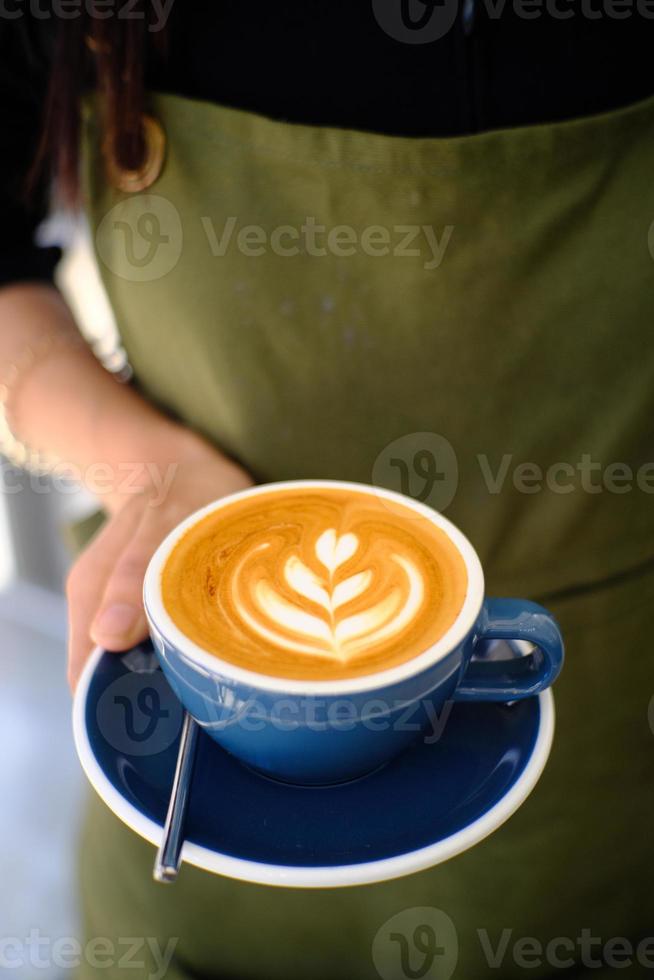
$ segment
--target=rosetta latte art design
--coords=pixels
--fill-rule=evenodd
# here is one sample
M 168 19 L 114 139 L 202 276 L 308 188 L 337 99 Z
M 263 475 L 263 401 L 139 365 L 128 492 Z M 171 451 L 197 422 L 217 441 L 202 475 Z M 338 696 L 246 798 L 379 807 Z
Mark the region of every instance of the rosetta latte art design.
M 350 532 L 338 537 L 336 530 L 330 527 L 315 540 L 314 555 L 319 570 L 314 571 L 296 555 L 288 555 L 283 564 L 282 575 L 286 588 L 295 597 L 290 599 L 266 578 L 258 578 L 249 586 L 242 580 L 247 558 L 238 566 L 234 583 L 234 605 L 243 621 L 264 640 L 284 649 L 316 656 L 333 657 L 346 662 L 366 648 L 392 638 L 410 626 L 423 604 L 425 591 L 421 571 L 410 558 L 394 553 L 390 553 L 385 576 L 369 567 L 338 579 L 338 570 L 356 556 L 359 546 L 358 536 Z M 360 611 L 347 614 L 347 609 L 359 598 L 364 603 Z M 258 546 L 262 558 L 271 546 L 265 543 Z M 320 613 L 307 611 L 314 606 L 320 608 Z
M 467 576 L 463 559 L 443 531 L 404 507 L 387 510 L 372 494 L 333 490 L 280 491 L 237 501 L 200 521 L 175 546 L 165 566 L 162 581 L 164 604 L 175 623 L 196 643 L 225 660 L 269 675 L 302 679 L 332 679 L 356 676 L 381 670 L 412 658 L 438 639 L 456 619 L 465 595 Z

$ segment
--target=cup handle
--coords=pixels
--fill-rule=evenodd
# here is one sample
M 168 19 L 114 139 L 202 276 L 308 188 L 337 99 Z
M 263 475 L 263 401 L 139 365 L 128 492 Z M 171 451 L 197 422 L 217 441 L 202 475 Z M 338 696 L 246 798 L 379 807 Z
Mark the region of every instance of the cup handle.
M 511 640 L 525 640 L 535 644 L 536 649 L 527 655 L 509 659 L 490 661 L 470 661 L 453 696 L 455 701 L 509 701 L 521 699 L 537 694 L 551 685 L 560 672 L 564 658 L 564 642 L 555 618 L 543 607 L 525 599 L 489 598 L 484 602 L 472 650 L 481 641 L 498 639 Z

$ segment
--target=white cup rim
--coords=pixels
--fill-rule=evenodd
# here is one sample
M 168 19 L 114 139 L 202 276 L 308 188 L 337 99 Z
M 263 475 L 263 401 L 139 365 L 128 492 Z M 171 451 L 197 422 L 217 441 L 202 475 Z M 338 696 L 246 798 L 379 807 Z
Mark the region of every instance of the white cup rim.
M 309 696 L 345 696 L 389 687 L 418 675 L 444 658 L 461 643 L 473 627 L 481 609 L 484 597 L 484 578 L 481 563 L 474 548 L 462 532 L 439 512 L 398 492 L 361 483 L 321 479 L 304 479 L 262 484 L 224 497 L 201 508 L 188 516 L 164 538 L 149 562 L 144 581 L 143 597 L 146 614 L 157 631 L 171 644 L 204 671 L 220 677 L 226 677 L 255 689 L 286 694 L 299 694 Z M 233 664 L 206 650 L 186 636 L 173 621 L 165 608 L 161 594 L 161 575 L 168 556 L 179 539 L 196 523 L 208 515 L 243 499 L 296 489 L 321 489 L 342 489 L 361 494 L 377 496 L 412 510 L 443 530 L 462 556 L 467 570 L 467 588 L 461 610 L 451 627 L 433 644 L 420 654 L 399 665 L 377 672 L 347 679 L 333 680 L 296 680 L 265 675 Z

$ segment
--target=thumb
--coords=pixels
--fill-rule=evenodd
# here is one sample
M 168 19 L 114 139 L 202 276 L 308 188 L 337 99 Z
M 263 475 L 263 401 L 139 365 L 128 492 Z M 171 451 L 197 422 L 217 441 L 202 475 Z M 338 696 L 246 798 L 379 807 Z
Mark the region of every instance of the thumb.
M 142 602 L 143 581 L 150 558 L 163 536 L 162 530 L 152 523 L 144 516 L 133 538 L 120 555 L 107 581 L 100 605 L 91 626 L 91 635 L 95 643 L 107 649 L 115 651 L 125 650 L 146 638 L 149 632 Z

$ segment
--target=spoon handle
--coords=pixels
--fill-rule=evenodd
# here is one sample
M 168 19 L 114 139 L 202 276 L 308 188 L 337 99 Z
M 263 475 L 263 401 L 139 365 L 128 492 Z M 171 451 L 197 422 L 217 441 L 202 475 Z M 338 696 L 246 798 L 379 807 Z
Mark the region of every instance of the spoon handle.
M 181 864 L 181 853 L 184 840 L 184 826 L 190 793 L 193 769 L 195 759 L 199 726 L 187 711 L 184 718 L 179 747 L 177 762 L 161 844 L 156 855 L 153 873 L 154 880 L 163 883 L 171 883 L 175 881 Z

